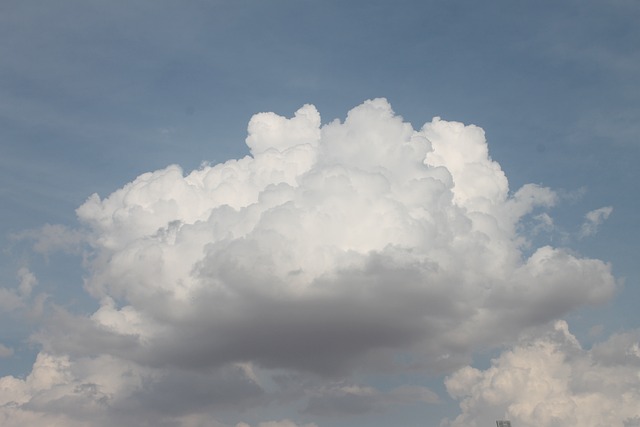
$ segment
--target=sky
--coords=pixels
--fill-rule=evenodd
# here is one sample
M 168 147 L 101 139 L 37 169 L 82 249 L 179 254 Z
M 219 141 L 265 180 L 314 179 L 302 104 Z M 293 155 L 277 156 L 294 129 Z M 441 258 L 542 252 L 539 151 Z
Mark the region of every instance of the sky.
M 640 160 L 640 3 L 634 0 L 537 1 L 215 0 L 56 1 L 6 0 L 0 3 L 0 424 L 4 426 L 329 427 L 397 426 L 482 427 L 507 418 L 516 427 L 575 425 L 625 427 L 640 426 L 640 269 L 637 261 Z

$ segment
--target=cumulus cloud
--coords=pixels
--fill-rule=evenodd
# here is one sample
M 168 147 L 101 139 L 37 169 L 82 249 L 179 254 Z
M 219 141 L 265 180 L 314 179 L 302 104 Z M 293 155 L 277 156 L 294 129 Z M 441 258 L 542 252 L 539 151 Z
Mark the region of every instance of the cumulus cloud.
M 40 242 L 88 242 L 86 289 L 101 305 L 91 316 L 73 315 L 57 308 L 34 339 L 50 357 L 63 358 L 73 370 L 79 362 L 89 368 L 72 376 L 77 386 L 112 381 L 112 377 L 91 379 L 93 362 L 118 361 L 130 371 L 125 382 L 92 407 L 116 408 L 125 395 L 131 412 L 134 406 L 165 408 L 168 416 L 185 416 L 215 407 L 195 396 L 187 405 L 185 385 L 204 372 L 215 386 L 231 375 L 238 404 L 256 404 L 264 391 L 247 368 L 312 374 L 330 380 L 383 365 L 388 370 L 417 369 L 433 373 L 448 372 L 466 364 L 474 350 L 511 340 L 524 329 L 544 324 L 578 307 L 607 301 L 616 288 L 608 265 L 599 260 L 580 257 L 567 250 L 548 246 L 521 251 L 531 243 L 523 219 L 540 215 L 558 199 L 551 189 L 529 184 L 513 192 L 500 165 L 491 159 L 482 129 L 436 118 L 417 130 L 395 113 L 385 99 L 374 99 L 352 109 L 344 120 L 323 124 L 314 106 L 305 105 L 290 119 L 271 113 L 259 113 L 250 120 L 246 142 L 252 155 L 185 173 L 176 165 L 144 174 L 104 198 L 94 194 L 77 211 L 83 235 L 51 230 Z M 404 399 L 435 399 L 423 390 L 400 389 L 393 394 L 349 395 L 364 402 L 400 402 Z M 334 412 L 330 393 L 309 402 L 309 409 L 320 413 L 321 403 Z M 15 400 L 21 411 L 33 404 L 33 390 L 25 384 L 25 399 Z M 204 383 L 191 392 L 215 392 Z M 393 357 L 401 350 L 406 357 Z
M 560 321 L 536 337 L 526 336 L 522 342 L 493 360 L 491 367 L 483 371 L 468 366 L 456 372 L 446 380 L 447 389 L 452 396 L 461 400 L 462 413 L 454 420 L 443 424 L 450 427 L 491 425 L 494 420 L 503 417 L 522 427 L 577 425 L 587 427 L 603 426 L 624 427 L 636 425 L 640 417 L 640 408 L 637 404 L 640 398 L 640 353 L 639 348 L 640 330 L 616 335 L 588 350 L 583 349 L 578 341 L 569 331 L 565 321 Z
M 588 212 L 585 216 L 585 220 L 582 225 L 580 231 L 580 236 L 585 237 L 590 236 L 596 234 L 600 225 L 609 217 L 613 210 L 614 209 L 610 206 L 604 207 Z
M 608 266 L 597 260 L 578 258 L 561 249 L 542 247 L 526 260 L 519 249 L 526 237 L 516 231 L 520 219 L 537 208 L 553 205 L 556 196 L 550 189 L 528 184 L 510 196 L 507 180 L 499 165 L 490 159 L 482 129 L 436 118 L 417 131 L 393 112 L 385 99 L 368 101 L 348 113 L 347 120 L 320 126 L 320 116 L 313 106 L 304 106 L 289 120 L 271 113 L 259 113 L 250 121 L 247 142 L 253 155 L 197 170 L 185 176 L 178 166 L 144 174 L 103 200 L 94 194 L 77 212 L 81 222 L 90 229 L 94 254 L 86 287 L 104 303 L 92 318 L 94 327 L 106 329 L 116 337 L 139 337 L 133 352 L 119 352 L 118 357 L 171 365 L 206 366 L 246 360 L 268 368 L 290 368 L 332 375 L 349 369 L 358 359 L 373 350 L 417 346 L 435 366 L 459 363 L 480 342 L 495 342 L 521 328 L 557 317 L 580 305 L 604 301 L 615 288 Z

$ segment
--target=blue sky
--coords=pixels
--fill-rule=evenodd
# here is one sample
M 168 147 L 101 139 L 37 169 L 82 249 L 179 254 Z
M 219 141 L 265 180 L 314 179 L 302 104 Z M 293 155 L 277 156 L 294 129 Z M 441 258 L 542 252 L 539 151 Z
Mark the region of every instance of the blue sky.
M 505 416 L 516 417 L 517 399 L 500 401 L 490 413 L 483 413 L 480 394 L 456 395 L 456 390 L 473 387 L 463 368 L 471 365 L 487 382 L 493 372 L 508 372 L 515 357 L 525 364 L 545 357 L 525 352 L 527 341 L 561 348 L 575 336 L 582 347 L 573 360 L 625 369 L 638 363 L 601 355 L 632 354 L 640 320 L 636 306 L 640 297 L 637 213 L 640 102 L 639 5 L 636 1 L 350 1 L 160 1 L 110 2 L 62 0 L 54 3 L 8 0 L 0 4 L 0 229 L 3 255 L 0 261 L 0 322 L 0 377 L 23 381 L 5 401 L 19 401 L 19 411 L 0 402 L 6 421 L 26 426 L 56 416 L 69 425 L 101 425 L 123 412 L 121 423 L 135 423 L 152 412 L 158 425 L 235 425 L 271 426 L 456 425 Z M 491 159 L 498 164 L 509 182 L 509 198 L 527 182 L 552 189 L 556 199 L 545 205 L 542 191 L 531 197 L 533 213 L 519 220 L 507 241 L 525 237 L 530 243 L 516 249 L 525 259 L 547 244 L 567 251 L 579 266 L 586 280 L 596 276 L 585 260 L 609 262 L 617 289 L 606 296 L 579 298 L 590 291 L 557 281 L 547 303 L 522 309 L 540 312 L 504 331 L 504 340 L 488 336 L 486 346 L 466 341 L 451 366 L 430 363 L 437 354 L 421 339 L 394 340 L 381 335 L 352 354 L 332 353 L 305 365 L 305 349 L 288 358 L 272 349 L 313 334 L 315 323 L 300 321 L 300 329 L 226 359 L 224 344 L 202 353 L 226 361 L 205 366 L 211 381 L 202 380 L 188 405 L 180 388 L 198 382 L 186 360 L 161 363 L 145 352 L 117 352 L 104 343 L 55 344 L 65 336 L 93 334 L 68 325 L 107 321 L 95 314 L 111 297 L 121 318 L 128 307 L 143 319 L 155 313 L 134 289 L 138 279 L 114 275 L 114 260 L 127 255 L 100 244 L 138 222 L 115 229 L 101 223 L 111 209 L 104 204 L 76 212 L 96 192 L 103 201 L 142 174 L 180 164 L 184 174 L 261 152 L 244 144 L 252 115 L 268 111 L 290 119 L 305 103 L 314 105 L 324 127 L 338 118 L 344 124 L 350 110 L 379 135 L 396 136 L 373 111 L 393 111 L 418 132 L 435 117 L 483 128 Z M 127 383 L 111 393 L 112 407 L 94 413 L 36 401 L 37 390 L 27 383 L 38 354 L 69 359 L 74 381 L 101 386 L 99 379 L 80 378 L 110 357 L 133 365 L 142 378 L 163 378 L 144 390 Z M 292 320 L 305 307 L 321 323 L 322 313 L 345 322 L 394 326 L 395 312 L 369 322 L 367 304 L 337 291 L 333 296 L 361 308 L 363 317 L 341 317 L 340 303 L 336 312 L 268 299 L 254 307 L 256 315 L 233 326 L 257 343 L 251 320 L 283 326 L 268 310 L 291 311 Z M 237 242 L 224 250 L 203 249 L 208 255 L 180 259 L 186 270 L 200 261 L 203 278 L 219 277 L 226 261 L 241 264 L 251 249 Z M 266 135 L 256 124 L 254 140 L 286 150 L 289 138 L 305 140 L 315 123 L 310 109 L 298 123 Z M 370 250 L 400 261 L 372 240 L 359 246 L 360 233 L 347 234 L 331 222 L 350 250 Z M 198 209 L 176 195 L 179 216 L 167 218 L 197 227 L 189 215 Z M 352 267 L 346 255 L 334 259 L 341 276 L 330 286 L 365 279 L 343 273 Z M 603 408 L 624 414 L 609 425 L 630 426 L 640 418 L 631 408 Z M 320 152 L 339 163 L 340 148 L 323 136 Z M 193 318 L 179 320 L 167 336 L 179 342 L 181 322 L 196 322 L 200 309 L 193 306 Z M 419 370 L 396 366 L 388 358 L 424 361 Z M 519 424 L 553 425 L 553 421 L 519 414 Z M 389 295 L 373 284 L 371 312 Z M 243 363 L 244 383 L 228 372 L 228 363 Z M 300 271 L 323 271 L 319 261 L 300 261 Z M 454 160 L 443 154 L 442 164 L 461 181 L 464 168 L 456 176 Z M 562 395 L 580 407 L 584 389 Z M 458 194 L 454 196 L 455 209 L 474 210 Z M 228 387 L 234 390 L 239 406 L 224 403 Z M 345 336 L 328 332 L 327 343 L 344 344 Z M 301 236 L 322 239 L 317 230 L 297 229 Z M 423 135 L 451 135 L 434 124 Z M 266 129 L 280 122 L 273 116 L 260 116 Z M 590 211 L 594 231 L 580 233 Z M 146 240 L 133 232 L 128 249 Z M 323 371 L 322 364 L 344 364 L 344 369 Z M 564 308 L 546 310 L 552 301 L 566 301 Z M 122 410 L 117 393 L 133 402 Z M 525 295 L 538 285 L 533 282 L 517 291 Z M 298 208 L 313 202 L 292 196 Z M 433 343 L 449 342 L 446 329 Z M 369 150 L 344 136 L 344 144 Z M 137 200 L 166 196 L 145 192 Z M 267 249 L 274 241 L 255 236 Z M 408 289 L 393 295 L 401 299 L 412 294 Z M 384 97 L 389 104 L 363 102 Z M 559 419 L 577 421 L 562 410 Z M 543 227 L 542 211 L 553 221 Z M 494 212 L 509 212 L 507 201 Z M 385 354 L 368 353 L 380 344 Z M 467 413 L 458 405 L 468 397 Z M 168 401 L 165 412 L 152 409 Z M 242 224 L 244 216 L 224 224 Z M 399 281 L 414 277 L 405 270 Z M 297 225 L 295 214 L 284 222 Z M 215 332 L 209 339 L 224 341 Z

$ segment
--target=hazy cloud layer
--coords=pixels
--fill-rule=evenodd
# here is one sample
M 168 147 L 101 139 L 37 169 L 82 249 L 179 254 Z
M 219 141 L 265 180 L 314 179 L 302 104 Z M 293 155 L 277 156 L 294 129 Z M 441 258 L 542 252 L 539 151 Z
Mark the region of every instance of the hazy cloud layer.
M 612 336 L 606 341 L 596 345 L 590 350 L 585 350 L 570 332 L 565 321 L 559 321 L 538 337 L 527 336 L 522 342 L 493 361 L 491 367 L 483 371 L 468 366 L 458 371 L 446 380 L 447 389 L 452 396 L 461 399 L 462 414 L 453 421 L 445 424 L 452 427 L 489 425 L 497 418 L 504 417 L 511 420 L 514 425 L 525 427 L 577 425 L 587 427 L 605 426 L 626 427 L 638 425 L 640 418 L 640 378 L 638 369 L 640 365 L 640 330 Z
M 374 99 L 352 109 L 343 122 L 336 120 L 323 126 L 316 108 L 306 104 L 289 119 L 270 113 L 259 113 L 250 120 L 247 141 L 251 156 L 201 168 L 185 175 L 177 165 L 142 175 L 105 198 L 93 195 L 77 211 L 83 234 L 51 225 L 38 241 L 40 252 L 56 247 L 66 250 L 88 241 L 86 290 L 100 302 L 100 308 L 87 318 L 57 308 L 34 339 L 44 347 L 30 376 L 24 380 L 8 377 L 3 414 L 22 425 L 39 424 L 42 413 L 81 424 L 90 418 L 108 420 L 118 414 L 125 426 L 144 419 L 157 425 L 188 425 L 196 414 L 265 404 L 270 392 L 259 381 L 272 370 L 309 374 L 331 381 L 374 369 L 449 372 L 469 362 L 471 352 L 513 339 L 524 329 L 545 324 L 578 307 L 607 301 L 616 288 L 608 264 L 548 246 L 532 249 L 528 236 L 539 232 L 540 213 L 557 202 L 553 190 L 530 184 L 510 193 L 505 173 L 490 157 L 482 129 L 436 118 L 417 130 L 396 115 L 385 99 Z M 307 413 L 367 411 L 367 405 L 438 401 L 428 389 L 399 388 L 394 392 L 326 390 L 307 399 Z M 344 409 L 336 398 L 342 392 L 353 404 Z M 27 295 L 32 283 L 25 274 L 20 292 Z

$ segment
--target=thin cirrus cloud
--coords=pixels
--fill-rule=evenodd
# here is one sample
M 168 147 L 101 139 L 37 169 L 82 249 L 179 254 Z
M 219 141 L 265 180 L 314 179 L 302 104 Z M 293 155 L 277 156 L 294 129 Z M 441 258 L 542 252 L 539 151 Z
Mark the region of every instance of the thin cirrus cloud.
M 249 123 L 246 142 L 252 155 L 184 173 L 177 165 L 144 174 L 104 198 L 94 195 L 76 210 L 82 229 L 65 238 L 63 229 L 47 234 L 47 247 L 56 247 L 56 241 L 88 244 L 86 289 L 100 306 L 87 317 L 56 308 L 33 339 L 43 347 L 28 378 L 3 377 L 18 394 L 5 396 L 1 414 L 29 425 L 47 414 L 73 422 L 119 418 L 129 424 L 141 419 L 185 425 L 193 414 L 254 407 L 269 401 L 274 389 L 259 380 L 271 370 L 307 374 L 332 381 L 382 366 L 391 371 L 415 369 L 435 373 L 450 372 L 469 363 L 472 352 L 514 339 L 522 330 L 543 325 L 576 308 L 607 301 L 617 288 L 608 264 L 596 259 L 581 258 L 564 249 L 545 246 L 531 250 L 529 236 L 539 232 L 522 226 L 524 217 L 531 223 L 558 200 L 553 190 L 529 183 L 513 193 L 499 164 L 491 159 L 482 129 L 436 118 L 417 130 L 393 112 L 386 99 L 373 99 L 353 108 L 344 120 L 323 125 L 315 106 L 305 105 L 290 119 L 271 113 L 256 114 Z M 366 393 L 327 388 L 308 398 L 307 413 L 366 411 L 370 405 L 439 400 L 429 389 L 411 388 Z M 343 409 L 335 396 L 349 396 L 355 405 Z

